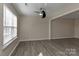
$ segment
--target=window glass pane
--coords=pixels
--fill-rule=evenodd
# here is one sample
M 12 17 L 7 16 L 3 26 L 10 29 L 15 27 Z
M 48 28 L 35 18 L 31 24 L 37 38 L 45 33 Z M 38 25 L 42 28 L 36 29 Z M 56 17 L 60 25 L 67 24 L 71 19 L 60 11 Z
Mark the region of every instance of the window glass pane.
M 3 8 L 3 26 L 7 25 L 4 23 L 6 22 L 5 17 L 6 13 L 5 15 L 5 5 Z
M 6 20 L 6 26 L 12 26 L 12 19 L 11 21 L 12 17 L 12 13 L 11 12 L 7 7 L 5 12 L 6 16 L 5 14 Z
M 4 35 L 11 35 L 11 27 L 4 27 Z
M 11 40 L 11 28 L 5 27 L 4 28 L 4 44 Z
M 15 27 L 17 27 L 17 18 L 14 14 L 13 16 L 13 20 L 12 25 Z
M 17 29 L 16 28 L 12 28 L 12 37 L 15 37 L 17 34 Z

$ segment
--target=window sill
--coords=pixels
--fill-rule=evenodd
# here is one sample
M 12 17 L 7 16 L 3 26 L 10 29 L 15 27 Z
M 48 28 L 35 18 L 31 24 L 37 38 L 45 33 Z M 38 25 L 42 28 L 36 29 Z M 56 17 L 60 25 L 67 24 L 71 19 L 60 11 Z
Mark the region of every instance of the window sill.
M 7 48 L 13 41 L 17 39 L 17 36 L 14 37 L 14 38 L 7 43 L 3 45 L 3 49 Z

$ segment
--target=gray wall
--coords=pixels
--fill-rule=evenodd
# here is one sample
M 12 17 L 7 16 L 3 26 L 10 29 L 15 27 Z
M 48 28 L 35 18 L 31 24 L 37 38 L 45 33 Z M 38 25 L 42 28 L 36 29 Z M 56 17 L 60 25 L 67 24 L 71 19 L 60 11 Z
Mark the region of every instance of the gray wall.
M 2 50 L 2 46 L 3 42 L 2 44 L 3 40 L 3 6 L 0 2 L 0 56 L 1 54 Z
M 50 38 L 49 37 L 49 20 L 47 18 L 43 19 L 41 17 L 37 16 L 23 16 L 21 17 L 20 18 L 20 40 L 22 41 L 35 40 L 42 40 Z
M 72 19 L 61 18 L 63 17 L 59 18 L 58 18 L 52 21 L 51 24 L 52 22 L 51 27 L 51 38 L 54 39 L 67 38 L 73 38 L 74 36 L 74 20 Z

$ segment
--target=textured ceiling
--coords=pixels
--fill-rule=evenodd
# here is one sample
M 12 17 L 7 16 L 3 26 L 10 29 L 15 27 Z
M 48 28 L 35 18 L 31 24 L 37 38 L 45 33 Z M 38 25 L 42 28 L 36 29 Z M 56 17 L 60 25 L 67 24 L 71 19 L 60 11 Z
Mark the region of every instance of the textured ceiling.
M 26 15 L 24 16 L 30 15 L 34 15 L 32 16 L 37 15 L 33 12 L 37 10 L 38 10 L 42 7 L 46 9 L 46 11 L 47 17 L 51 17 L 59 15 L 63 13 L 74 9 L 79 8 L 79 4 L 69 3 L 27 3 L 27 5 L 24 4 L 26 3 L 17 3 L 13 4 L 13 5 L 20 15 Z
M 34 15 L 34 11 L 37 10 L 38 10 L 42 7 L 46 9 L 46 13 L 47 11 L 50 15 L 52 11 L 52 13 L 53 13 L 57 11 L 62 10 L 60 9 L 67 5 L 67 4 L 54 3 L 27 3 L 27 5 L 26 5 L 23 3 L 16 3 L 18 4 L 13 4 L 17 10 L 18 10 L 20 14 L 25 15 Z

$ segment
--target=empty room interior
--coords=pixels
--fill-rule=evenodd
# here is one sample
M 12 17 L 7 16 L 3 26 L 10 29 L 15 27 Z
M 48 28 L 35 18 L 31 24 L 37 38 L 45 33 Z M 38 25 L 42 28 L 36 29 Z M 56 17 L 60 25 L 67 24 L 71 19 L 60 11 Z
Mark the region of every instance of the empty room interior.
M 0 56 L 79 56 L 79 3 L 0 3 Z

